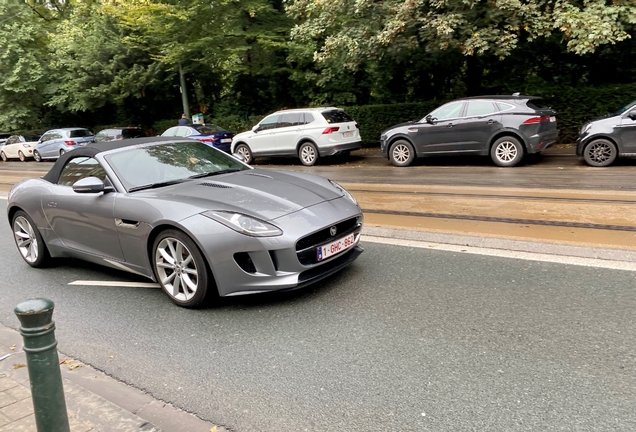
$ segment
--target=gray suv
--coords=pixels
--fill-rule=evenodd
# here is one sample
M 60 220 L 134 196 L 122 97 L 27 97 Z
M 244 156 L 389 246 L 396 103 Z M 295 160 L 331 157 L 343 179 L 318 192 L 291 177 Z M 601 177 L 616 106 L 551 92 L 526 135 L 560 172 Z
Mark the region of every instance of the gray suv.
M 495 164 L 505 167 L 515 166 L 520 162 L 525 154 L 539 153 L 553 144 L 556 140 L 558 132 L 555 111 L 545 105 L 539 97 L 515 95 L 509 96 L 491 96 L 471 97 L 453 101 L 439 107 L 420 120 L 400 124 L 384 131 L 381 135 L 381 151 L 396 166 L 409 166 L 417 157 L 459 155 L 490 155 Z
M 618 157 L 636 157 L 636 100 L 625 106 L 617 112 L 585 123 L 580 132 L 577 141 L 577 155 L 583 158 L 588 165 L 598 167 L 610 166 Z

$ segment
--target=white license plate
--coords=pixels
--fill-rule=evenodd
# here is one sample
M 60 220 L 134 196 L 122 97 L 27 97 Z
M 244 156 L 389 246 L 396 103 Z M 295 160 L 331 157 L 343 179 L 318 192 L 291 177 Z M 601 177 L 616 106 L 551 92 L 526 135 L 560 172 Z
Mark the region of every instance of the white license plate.
M 220 142 L 223 143 L 228 143 L 232 141 L 232 139 L 230 138 L 224 138 L 223 140 L 222 138 Z
M 556 118 L 555 116 L 551 116 L 550 118 L 550 122 L 556 122 Z
M 355 236 L 353 233 L 344 237 L 322 246 L 317 248 L 317 260 L 320 261 L 330 257 L 343 251 L 353 246 L 354 244 Z
M 344 132 L 343 131 L 342 136 L 346 138 L 347 137 L 351 137 L 355 134 L 354 133 L 353 131 L 346 131 L 348 132 Z

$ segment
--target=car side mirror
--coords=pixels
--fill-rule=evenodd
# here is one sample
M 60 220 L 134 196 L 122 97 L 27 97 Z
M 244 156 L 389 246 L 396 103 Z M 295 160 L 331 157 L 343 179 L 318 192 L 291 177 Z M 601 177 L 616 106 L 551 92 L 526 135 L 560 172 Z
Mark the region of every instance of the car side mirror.
M 113 190 L 112 186 L 105 186 L 103 181 L 96 177 L 86 177 L 75 182 L 72 187 L 74 192 L 79 193 L 90 193 L 109 192 Z
M 434 118 L 433 118 L 430 114 L 425 117 L 425 121 L 429 124 L 434 124 L 434 123 L 436 119 Z
M 633 110 L 628 113 L 628 117 L 633 120 L 636 120 L 636 110 Z
M 253 132 L 256 133 L 259 131 L 259 125 L 255 125 L 252 129 Z

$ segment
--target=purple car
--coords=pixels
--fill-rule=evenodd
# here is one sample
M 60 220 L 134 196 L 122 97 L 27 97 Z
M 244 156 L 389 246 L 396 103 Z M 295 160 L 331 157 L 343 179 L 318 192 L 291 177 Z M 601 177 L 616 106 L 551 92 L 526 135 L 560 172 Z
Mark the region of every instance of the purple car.
M 235 134 L 213 124 L 195 124 L 191 125 L 185 125 L 172 127 L 166 130 L 161 136 L 166 137 L 185 137 L 197 140 L 220 150 L 230 153 L 230 148 L 234 135 Z

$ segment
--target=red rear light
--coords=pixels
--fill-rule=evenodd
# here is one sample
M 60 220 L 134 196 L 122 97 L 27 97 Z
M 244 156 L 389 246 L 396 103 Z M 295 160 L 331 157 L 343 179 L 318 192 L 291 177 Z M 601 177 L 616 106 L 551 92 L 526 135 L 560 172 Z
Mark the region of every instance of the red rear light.
M 65 140 L 64 143 L 68 146 L 75 146 L 76 144 L 76 142 L 71 140 Z
M 550 116 L 540 116 L 536 117 L 532 117 L 523 122 L 523 124 L 534 124 L 546 122 L 550 122 Z
M 327 134 L 331 133 L 336 132 L 339 130 L 339 127 L 328 127 L 321 133 L 323 134 Z
M 199 141 L 204 142 L 214 142 L 218 141 L 218 138 L 210 137 L 206 137 L 208 138 L 199 138 Z

